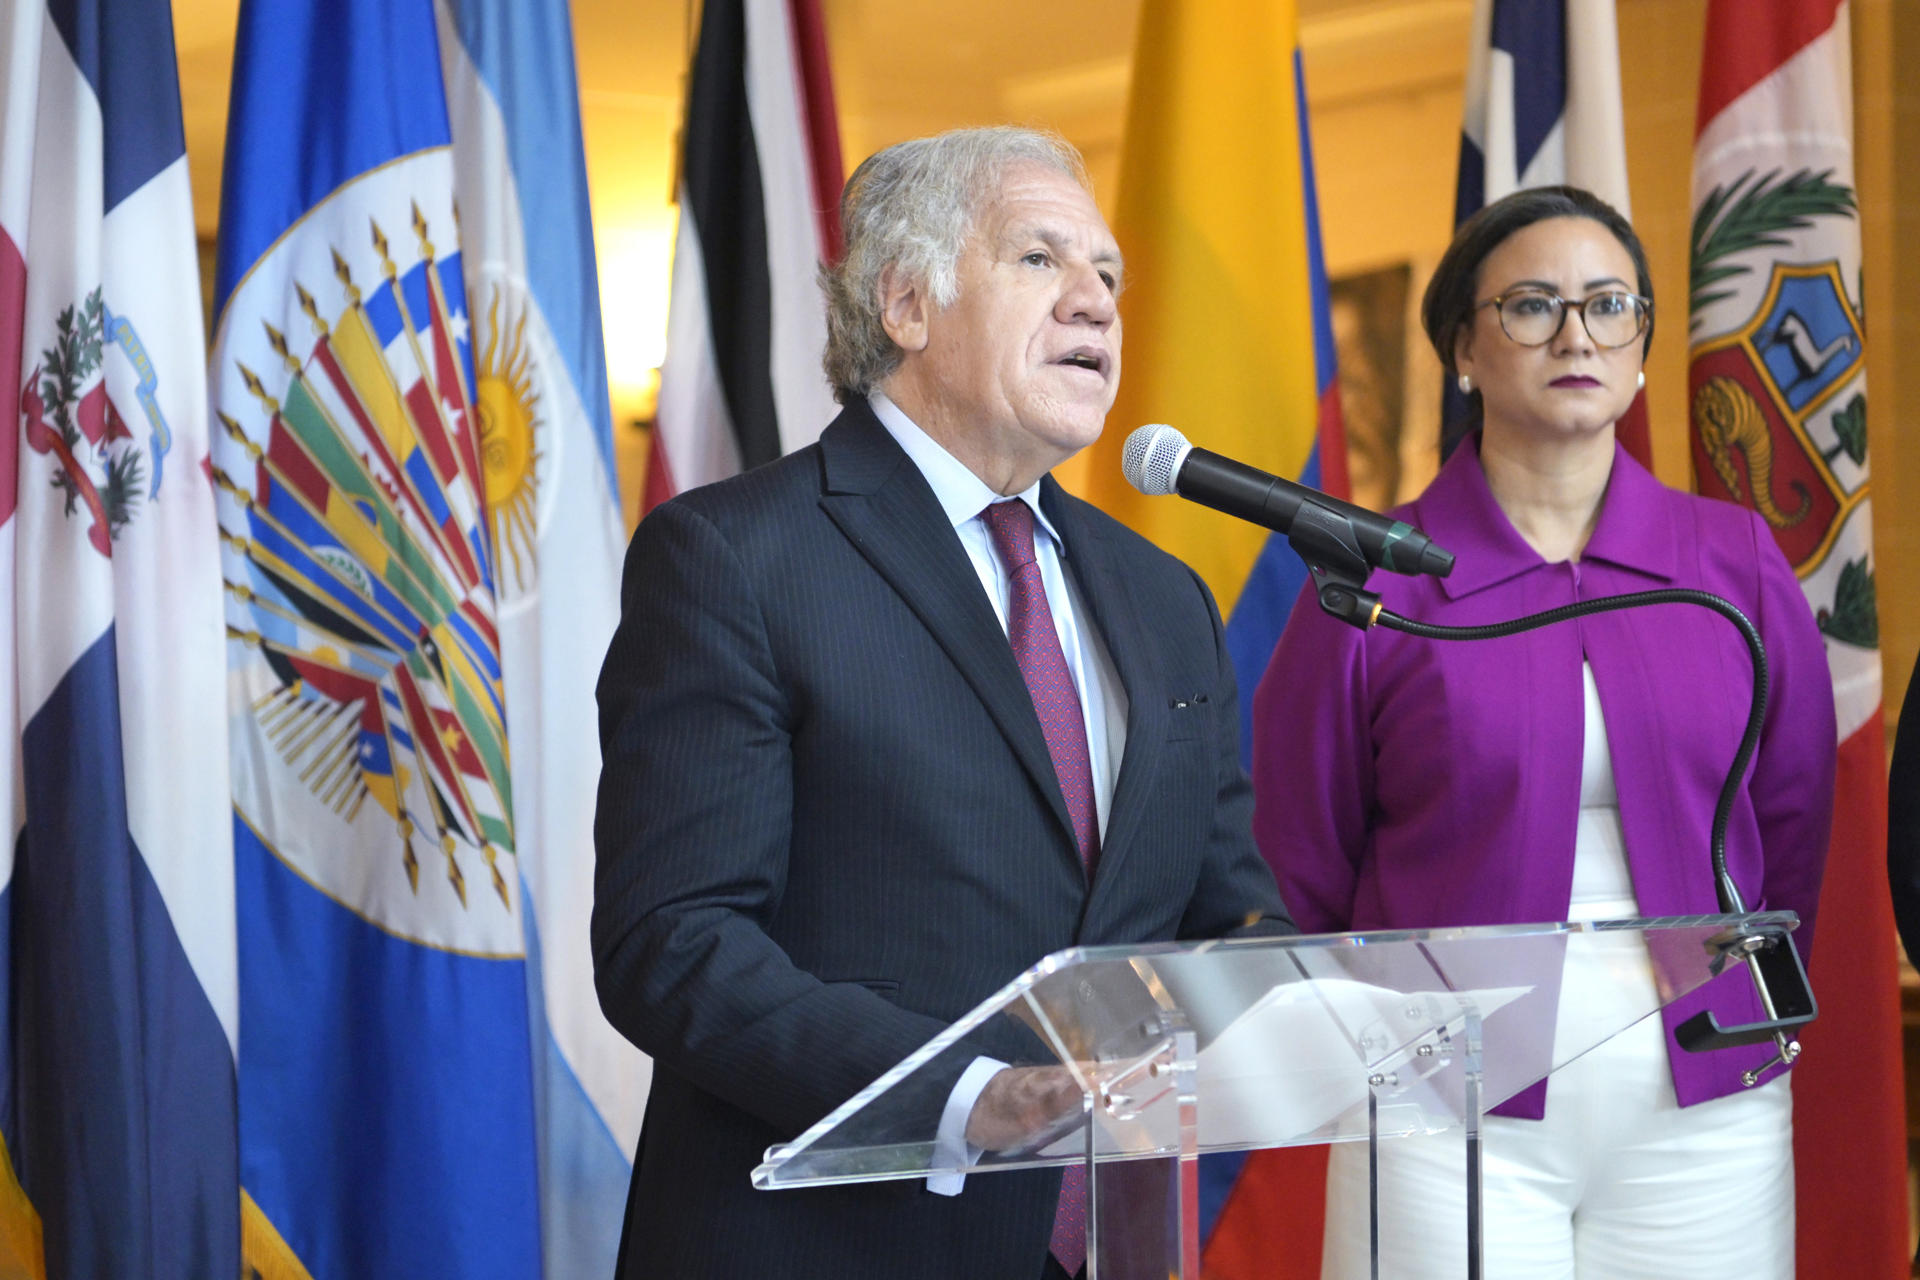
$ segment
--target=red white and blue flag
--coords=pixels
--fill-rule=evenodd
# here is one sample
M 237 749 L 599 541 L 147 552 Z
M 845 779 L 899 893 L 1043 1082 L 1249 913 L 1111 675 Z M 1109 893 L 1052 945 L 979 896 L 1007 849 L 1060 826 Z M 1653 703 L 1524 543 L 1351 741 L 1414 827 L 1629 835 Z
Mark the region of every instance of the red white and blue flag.
M 1834 686 L 1840 740 L 1834 826 L 1820 906 L 1820 933 L 1809 965 L 1821 1016 L 1801 1036 L 1805 1051 L 1793 1074 L 1798 1274 L 1809 1280 L 1905 1273 L 1907 1224 L 1897 957 L 1886 873 L 1886 782 L 1869 482 L 1861 243 L 1854 175 L 1849 6 L 1841 0 L 1710 0 L 1695 141 L 1690 278 L 1690 412 L 1695 480 L 1700 492 L 1746 504 L 1761 513 L 1796 570 L 1823 635 Z
M 235 1082 L 237 1003 L 220 563 L 209 474 L 203 328 L 170 12 L 167 0 L 55 0 L 7 5 L 0 22 L 0 400 L 7 414 L 0 436 L 0 708 L 12 784 L 0 796 L 8 835 L 0 856 L 0 1274 L 31 1276 L 231 1277 L 240 1267 Z
M 1455 210 L 1456 227 L 1481 208 L 1517 190 L 1565 183 L 1589 190 L 1630 218 L 1630 207 L 1614 0 L 1476 0 L 1473 12 Z M 1651 459 L 1645 401 L 1641 395 L 1616 427 L 1622 442 L 1643 464 Z M 1444 392 L 1443 420 L 1456 421 L 1466 406 L 1451 384 Z
M 1544 4 L 1534 0 L 1476 0 L 1472 21 L 1455 218 L 1456 226 L 1483 206 L 1516 190 L 1560 183 L 1584 187 L 1628 214 L 1628 192 L 1614 0 L 1572 0 Z

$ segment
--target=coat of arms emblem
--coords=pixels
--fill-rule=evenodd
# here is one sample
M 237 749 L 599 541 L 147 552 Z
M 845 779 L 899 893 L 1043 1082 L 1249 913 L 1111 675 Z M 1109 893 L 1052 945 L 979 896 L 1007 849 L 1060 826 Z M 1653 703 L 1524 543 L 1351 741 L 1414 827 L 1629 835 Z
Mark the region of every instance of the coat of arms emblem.
M 1771 255 L 1821 218 L 1854 216 L 1855 193 L 1826 174 L 1802 170 L 1789 174 L 1748 172 L 1708 195 L 1695 215 L 1690 298 L 1696 341 L 1689 388 L 1695 469 L 1700 492 L 1750 506 L 1763 517 L 1803 581 L 1825 566 L 1851 513 L 1868 496 L 1863 294 L 1833 258 L 1793 263 Z M 1817 608 L 1820 628 L 1831 640 L 1867 649 L 1878 644 L 1871 569 L 1863 558 L 1840 565 L 1831 602 Z M 1709 311 L 1721 331 L 1703 339 L 1699 331 Z
M 86 518 L 88 541 L 101 556 L 111 558 L 113 541 L 136 518 L 142 505 L 158 494 L 171 434 L 155 397 L 156 374 L 132 322 L 109 311 L 98 287 L 83 299 L 58 313 L 53 341 L 22 383 L 19 406 L 26 444 L 33 453 L 52 457 L 57 462 L 50 483 L 63 494 L 65 515 Z M 140 414 L 148 426 L 148 445 L 144 450 L 108 390 L 107 367 L 110 359 L 124 359 L 131 367 Z

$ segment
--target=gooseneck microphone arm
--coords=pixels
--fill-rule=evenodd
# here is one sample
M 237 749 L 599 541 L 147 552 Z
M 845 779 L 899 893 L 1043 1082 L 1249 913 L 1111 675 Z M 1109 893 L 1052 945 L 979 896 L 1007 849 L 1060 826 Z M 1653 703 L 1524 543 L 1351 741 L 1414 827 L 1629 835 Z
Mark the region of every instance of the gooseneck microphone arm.
M 1767 705 L 1767 665 L 1762 638 L 1748 617 L 1730 602 L 1708 592 L 1685 588 L 1661 589 L 1584 601 L 1497 624 L 1463 627 L 1424 623 L 1384 610 L 1379 595 L 1363 589 L 1373 569 L 1447 576 L 1454 558 L 1409 526 L 1191 446 L 1176 429 L 1158 424 L 1138 428 L 1127 440 L 1122 462 L 1127 477 L 1143 494 L 1176 494 L 1285 534 L 1314 577 L 1322 610 L 1364 631 L 1377 623 L 1408 634 L 1436 640 L 1479 640 L 1505 637 L 1589 615 L 1657 604 L 1684 604 L 1711 609 L 1738 629 L 1752 660 L 1753 687 L 1746 727 L 1716 804 L 1709 839 L 1716 895 L 1723 914 L 1744 916 L 1748 908 L 1726 865 L 1725 838 L 1740 783 L 1757 748 Z M 1745 925 L 1714 938 L 1716 974 L 1730 958 L 1745 961 L 1766 1016 L 1759 1022 L 1723 1027 L 1711 1011 L 1700 1012 L 1675 1029 L 1682 1049 L 1699 1051 L 1774 1041 L 1775 1058 L 1742 1076 L 1748 1086 L 1773 1067 L 1793 1063 L 1801 1048 L 1787 1032 L 1814 1019 L 1817 1008 L 1791 936 L 1781 927 Z
M 1323 611 L 1364 631 L 1375 624 L 1431 640 L 1483 640 L 1500 638 L 1587 616 L 1650 605 L 1683 604 L 1707 608 L 1729 621 L 1739 631 L 1751 659 L 1753 682 L 1747 724 L 1718 797 L 1710 831 L 1710 850 L 1718 902 L 1724 915 L 1745 915 L 1749 910 L 1726 864 L 1725 837 L 1740 784 L 1758 746 L 1766 712 L 1768 667 L 1763 641 L 1752 621 L 1733 603 L 1711 593 L 1689 588 L 1657 589 L 1581 601 L 1501 623 L 1472 626 L 1446 626 L 1406 618 L 1382 607 L 1379 596 L 1362 588 L 1366 571 L 1341 552 L 1329 558 L 1345 562 L 1340 570 L 1331 568 L 1297 545 L 1316 581 L 1317 597 Z M 1774 1041 L 1775 1058 L 1742 1075 L 1749 1087 L 1774 1066 L 1791 1064 L 1801 1051 L 1798 1041 L 1788 1039 L 1788 1030 L 1812 1021 L 1818 1010 L 1797 953 L 1784 929 L 1740 929 L 1716 939 L 1716 973 L 1728 958 L 1745 961 L 1766 1017 L 1755 1023 L 1721 1026 L 1712 1011 L 1702 1011 L 1675 1029 L 1680 1047 L 1694 1052 Z
M 1767 663 L 1761 638 L 1749 618 L 1733 603 L 1707 592 L 1689 588 L 1659 589 L 1598 598 L 1555 608 L 1505 622 L 1474 626 L 1444 626 L 1411 619 L 1377 606 L 1377 597 L 1338 581 L 1324 581 L 1317 591 L 1324 612 L 1365 629 L 1370 622 L 1355 620 L 1355 603 L 1371 615 L 1371 622 L 1403 633 L 1435 640 L 1488 640 L 1502 638 L 1582 617 L 1648 605 L 1689 604 L 1707 608 L 1727 619 L 1740 632 L 1753 662 L 1753 683 L 1748 720 L 1728 775 L 1721 788 L 1712 823 L 1710 841 L 1716 887 L 1722 912 L 1741 915 L 1748 909 L 1726 866 L 1725 836 L 1741 779 L 1758 745 L 1767 703 Z

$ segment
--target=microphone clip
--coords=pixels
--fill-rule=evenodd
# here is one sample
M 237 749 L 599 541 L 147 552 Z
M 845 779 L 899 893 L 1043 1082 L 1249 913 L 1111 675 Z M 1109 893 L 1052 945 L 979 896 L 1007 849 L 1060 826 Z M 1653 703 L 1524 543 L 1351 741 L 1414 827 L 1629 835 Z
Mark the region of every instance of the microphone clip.
M 1763 1017 L 1755 1022 L 1723 1026 L 1711 1010 L 1702 1010 L 1675 1028 L 1676 1042 L 1687 1052 L 1701 1052 L 1773 1041 L 1776 1047 L 1775 1058 L 1743 1074 L 1742 1083 L 1751 1088 L 1765 1072 L 1776 1066 L 1790 1065 L 1799 1055 L 1800 1045 L 1789 1033 L 1816 1019 L 1817 1005 L 1793 941 L 1784 928 L 1773 926 L 1733 928 L 1708 941 L 1714 954 L 1710 967 L 1717 976 L 1731 962 L 1745 963 L 1762 1007 Z
M 1365 583 L 1373 568 L 1360 546 L 1350 521 L 1337 513 L 1312 502 L 1302 502 L 1286 535 L 1293 550 L 1304 560 L 1314 580 L 1318 602 L 1324 612 L 1363 631 L 1372 627 L 1382 611 L 1380 595 L 1365 590 Z
M 1315 579 L 1318 603 L 1324 612 L 1361 630 L 1370 629 L 1378 619 L 1382 611 L 1381 597 L 1376 593 L 1367 591 L 1318 566 L 1309 566 Z

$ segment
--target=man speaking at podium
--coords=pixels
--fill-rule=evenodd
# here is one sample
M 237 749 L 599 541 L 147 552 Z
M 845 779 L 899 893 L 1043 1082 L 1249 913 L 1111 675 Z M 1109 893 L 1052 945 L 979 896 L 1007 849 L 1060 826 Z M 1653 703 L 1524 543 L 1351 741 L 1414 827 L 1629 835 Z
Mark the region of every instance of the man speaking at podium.
M 1014 129 L 976 129 L 898 144 L 860 165 L 842 195 L 846 258 L 828 273 L 828 371 L 843 409 L 814 447 L 661 505 L 642 523 L 626 558 L 622 618 L 598 686 L 603 757 L 592 934 L 598 992 L 610 1021 L 656 1061 L 621 1248 L 624 1277 L 1043 1278 L 1082 1267 L 1075 1179 L 1051 1170 L 973 1175 L 956 1196 L 918 1181 L 763 1193 L 748 1178 L 768 1147 L 791 1139 L 1045 955 L 1066 947 L 1294 930 L 1249 833 L 1251 802 L 1239 755 L 1235 685 L 1213 600 L 1193 571 L 1058 487 L 1048 471 L 1098 438 L 1120 379 L 1122 259 L 1072 148 L 1055 137 Z M 990 1147 L 1057 1099 L 1031 1097 L 1034 1076 L 976 1061 L 948 1095 L 972 1142 Z

